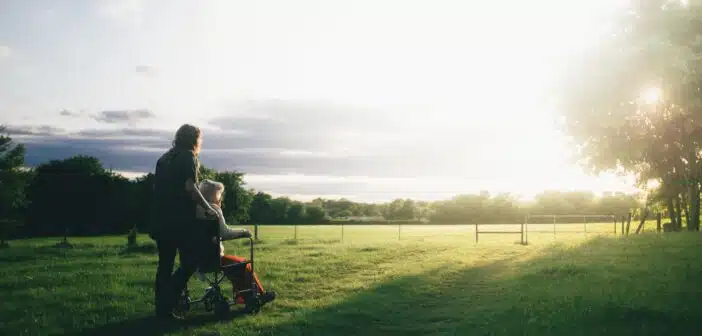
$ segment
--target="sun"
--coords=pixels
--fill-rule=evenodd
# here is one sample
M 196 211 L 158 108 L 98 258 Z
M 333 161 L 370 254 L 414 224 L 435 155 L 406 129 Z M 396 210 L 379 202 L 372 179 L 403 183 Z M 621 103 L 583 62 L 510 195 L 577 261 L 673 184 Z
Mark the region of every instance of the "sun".
M 662 99 L 662 90 L 659 88 L 654 87 L 646 89 L 642 92 L 641 97 L 641 98 L 644 103 L 649 105 L 659 103 Z

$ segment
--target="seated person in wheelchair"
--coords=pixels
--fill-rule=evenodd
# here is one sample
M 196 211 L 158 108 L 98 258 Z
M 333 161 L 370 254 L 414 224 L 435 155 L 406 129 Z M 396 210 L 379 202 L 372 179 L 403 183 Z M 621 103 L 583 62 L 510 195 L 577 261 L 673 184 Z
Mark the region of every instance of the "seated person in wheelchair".
M 201 193 L 206 200 L 210 203 L 217 213 L 219 223 L 221 242 L 220 240 L 220 253 L 222 266 L 227 265 L 245 262 L 247 258 L 231 255 L 225 255 L 223 245 L 221 241 L 251 237 L 250 230 L 243 228 L 232 228 L 226 224 L 221 207 L 224 185 L 220 182 L 205 179 L 200 183 L 199 188 Z M 260 282 L 257 276 L 251 269 L 251 264 L 246 264 L 246 268 L 234 269 L 230 270 L 226 268 L 224 274 L 230 281 L 232 285 L 232 290 L 237 303 L 244 303 L 244 298 L 237 295 L 238 290 L 250 288 L 252 276 L 256 284 L 257 290 L 261 296 L 262 303 L 266 303 L 275 299 L 276 293 L 273 291 L 266 292 Z M 205 211 L 202 207 L 198 206 L 197 211 L 197 218 L 208 218 Z M 198 272 L 200 279 L 204 281 L 204 275 Z

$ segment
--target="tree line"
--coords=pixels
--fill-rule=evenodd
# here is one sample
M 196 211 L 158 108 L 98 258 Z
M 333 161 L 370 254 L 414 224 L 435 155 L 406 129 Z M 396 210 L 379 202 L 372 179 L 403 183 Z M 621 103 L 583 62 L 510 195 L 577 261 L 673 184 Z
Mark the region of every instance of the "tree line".
M 106 169 L 97 158 L 83 155 L 45 162 L 29 169 L 23 168 L 25 148 L 0 129 L 0 218 L 3 224 L 3 235 L 31 237 L 37 236 L 122 234 L 134 228 L 141 232 L 148 231 L 151 226 L 153 174 L 149 173 L 135 179 L 130 179 Z M 326 199 L 318 198 L 308 202 L 303 202 L 284 197 L 275 197 L 263 191 L 247 188 L 244 182 L 244 174 L 236 171 L 216 171 L 202 165 L 199 172 L 202 179 L 211 179 L 224 183 L 223 211 L 229 224 L 323 224 L 343 221 L 347 223 L 359 222 L 474 223 L 509 223 L 522 220 L 527 213 L 556 214 L 624 214 L 640 205 L 632 195 L 615 194 L 599 198 L 588 192 L 544 192 L 531 203 L 524 203 L 509 194 L 490 195 L 485 192 L 474 195 L 460 195 L 448 200 L 433 202 L 399 199 L 384 203 L 364 203 L 341 199 Z

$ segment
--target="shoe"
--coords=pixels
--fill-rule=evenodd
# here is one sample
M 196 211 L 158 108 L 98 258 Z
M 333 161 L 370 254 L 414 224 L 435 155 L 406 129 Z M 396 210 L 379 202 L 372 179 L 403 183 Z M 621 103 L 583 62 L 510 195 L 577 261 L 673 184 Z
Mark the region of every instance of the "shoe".
M 274 291 L 267 291 L 262 295 L 260 299 L 261 305 L 274 301 L 276 297 L 276 292 Z

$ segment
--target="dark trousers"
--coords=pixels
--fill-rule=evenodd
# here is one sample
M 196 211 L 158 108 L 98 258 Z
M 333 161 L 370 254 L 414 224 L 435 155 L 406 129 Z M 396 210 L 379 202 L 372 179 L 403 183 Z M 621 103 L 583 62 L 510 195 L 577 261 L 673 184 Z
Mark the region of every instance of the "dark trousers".
M 175 307 L 180 296 L 187 286 L 188 281 L 197 268 L 196 256 L 196 252 L 187 238 L 175 237 L 161 237 L 156 241 L 158 252 L 158 264 L 155 282 L 155 292 L 156 314 L 163 315 L 170 313 Z M 179 254 L 180 267 L 173 274 L 176 252 Z

